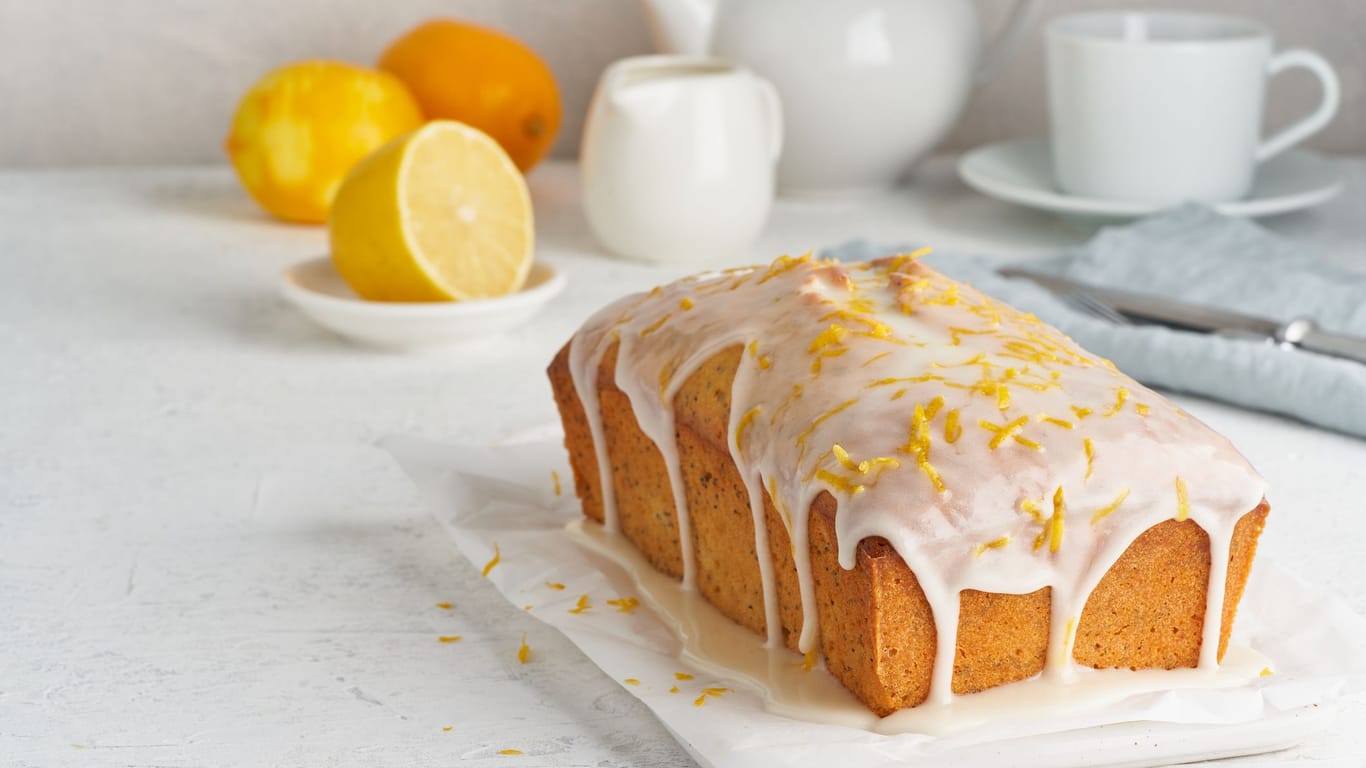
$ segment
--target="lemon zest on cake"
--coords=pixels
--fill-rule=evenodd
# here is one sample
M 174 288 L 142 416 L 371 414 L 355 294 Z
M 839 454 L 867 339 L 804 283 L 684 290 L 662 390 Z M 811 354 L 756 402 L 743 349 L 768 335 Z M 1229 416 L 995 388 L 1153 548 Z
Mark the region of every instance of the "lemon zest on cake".
M 640 685 L 640 680 L 636 678 L 626 678 L 622 681 L 626 684 L 636 686 Z
M 788 255 L 784 255 L 779 257 L 772 262 L 765 273 L 760 279 L 757 284 L 761 285 L 774 278 L 800 265 L 811 261 L 810 253 L 800 257 L 794 258 Z
M 493 546 L 494 552 L 493 556 L 484 566 L 481 573 L 481 577 L 487 577 L 492 570 L 501 562 L 501 554 L 498 546 L 495 542 Z
M 852 496 L 865 491 L 865 486 L 860 484 L 855 484 L 846 478 L 824 469 L 817 469 L 815 477 L 823 481 L 829 485 L 834 489 L 848 494 Z
M 583 594 L 578 599 L 574 607 L 568 610 L 569 613 L 574 614 L 582 614 L 592 609 L 591 608 L 588 594 Z
M 862 363 L 860 367 L 866 367 L 881 359 L 882 359 L 893 353 L 891 351 L 887 351 L 878 354 L 871 357 L 863 363 Z
M 1063 538 L 1064 516 L 1064 499 L 1063 488 L 1059 485 L 1053 497 L 1053 514 L 1050 521 L 1049 536 L 1049 552 L 1055 553 L 1059 550 Z
M 1138 403 L 1135 405 L 1135 409 L 1138 414 L 1142 416 L 1146 416 L 1150 413 L 1150 408 L 1147 404 L 1143 403 Z
M 673 314 L 671 313 L 666 313 L 653 323 L 641 330 L 639 334 L 640 337 L 645 337 L 655 332 L 667 322 Z
M 797 440 L 797 444 L 804 444 L 807 438 L 825 421 L 857 403 L 857 399 L 850 399 L 826 412 L 817 417 L 803 432 L 798 435 Z
M 1071 409 L 1078 419 L 1078 420 L 1082 420 L 1093 413 L 1092 409 L 1088 407 L 1083 407 L 1075 405 L 1070 405 Z
M 687 311 L 692 309 L 695 305 L 691 298 L 684 296 L 680 301 L 679 307 L 683 311 Z
M 743 438 L 746 430 L 762 410 L 761 406 L 755 406 L 747 411 L 741 418 L 736 428 L 736 434 L 735 438 L 737 446 L 743 454 Z
M 438 636 L 438 643 L 448 644 L 460 642 L 463 638 L 461 635 L 453 635 L 449 636 Z
M 680 691 L 679 687 L 676 684 L 669 689 L 669 694 L 678 694 Z
M 610 599 L 606 601 L 608 605 L 614 606 L 618 612 L 625 613 L 631 613 L 639 606 L 639 602 L 637 598 L 630 596 L 624 596 L 617 599 Z
M 1054 417 L 1044 415 L 1039 418 L 1040 421 L 1064 428 L 1070 430 L 1074 429 L 1074 425 L 1072 422 Z
M 956 442 L 961 435 L 961 427 L 959 423 L 959 409 L 954 409 L 947 412 L 944 425 L 944 436 L 945 442 L 952 444 Z
M 679 681 L 685 681 L 693 679 L 694 677 L 692 674 L 684 672 L 675 672 L 674 675 L 675 679 Z
M 1093 473 L 1095 453 L 1094 444 L 1091 438 L 1083 438 L 1083 447 L 1086 460 L 1086 469 L 1084 479 L 1090 479 Z
M 1189 497 L 1186 482 L 1178 475 L 1175 480 L 1175 487 L 1177 499 L 1177 506 L 1176 521 L 1185 521 L 1189 516 L 1190 510 Z
M 434 606 L 443 610 L 450 610 L 453 608 L 453 604 L 449 602 L 438 602 Z
M 443 732 L 449 732 L 453 730 L 453 726 L 443 726 L 442 729 Z
M 1268 667 L 1264 667 L 1259 673 L 1259 677 L 1264 677 L 1269 676 L 1274 674 L 1274 671 Z
M 978 544 L 974 550 L 974 555 L 979 558 L 983 553 L 989 549 L 998 549 L 1007 546 L 1010 542 L 1010 536 L 1003 536 L 994 540 Z
M 926 419 L 932 420 L 944 406 L 944 400 L 942 396 L 937 395 L 925 406 L 925 415 Z
M 814 648 L 805 652 L 801 666 L 804 671 L 811 671 L 814 667 L 818 657 L 817 652 Z
M 521 755 L 525 754 L 521 750 L 513 749 L 504 749 L 499 751 L 499 755 L 505 755 L 510 756 Z
M 565 585 L 563 583 L 555 582 L 550 582 L 545 582 L 545 586 L 553 590 L 561 591 L 565 589 Z
M 1038 503 L 1027 498 L 1022 500 L 1020 505 L 1022 510 L 1031 516 L 1034 521 L 1043 524 L 1045 521 Z
M 832 346 L 838 347 L 847 333 L 847 329 L 843 326 L 833 323 L 815 337 L 809 346 L 808 351 L 811 353 L 816 353 Z
M 983 419 L 979 421 L 979 427 L 994 433 L 988 444 L 990 449 L 994 450 L 1011 437 L 1028 422 L 1028 417 L 1021 417 L 1002 425 L 998 425 Z
M 521 642 L 516 655 L 520 664 L 526 664 L 530 660 L 531 654 L 531 648 L 528 644 L 526 638 L 526 633 L 523 631 L 521 638 Z
M 1116 391 L 1116 401 L 1101 415 L 1108 417 L 1115 415 L 1122 409 L 1128 398 L 1129 393 L 1126 387 L 1118 387 Z
M 553 493 L 555 497 L 560 497 L 562 494 L 562 489 L 560 477 L 558 471 L 551 469 L 551 475 L 553 486 Z
M 1122 505 L 1129 495 L 1130 491 L 1126 488 L 1109 504 L 1093 513 L 1090 522 L 1093 524 L 1097 523 L 1115 511 Z

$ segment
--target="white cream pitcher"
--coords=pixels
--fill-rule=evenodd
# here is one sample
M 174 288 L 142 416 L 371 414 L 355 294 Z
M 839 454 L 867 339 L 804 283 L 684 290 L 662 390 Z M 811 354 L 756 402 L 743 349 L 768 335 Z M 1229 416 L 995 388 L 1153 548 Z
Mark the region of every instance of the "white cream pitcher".
M 781 107 L 774 87 L 750 72 L 713 58 L 685 56 L 643 56 L 620 60 L 609 67 L 601 78 L 590 107 L 580 153 L 583 201 L 587 219 L 601 243 L 612 253 L 632 259 L 666 264 L 702 264 L 745 260 L 763 228 L 774 197 L 776 164 L 782 147 Z

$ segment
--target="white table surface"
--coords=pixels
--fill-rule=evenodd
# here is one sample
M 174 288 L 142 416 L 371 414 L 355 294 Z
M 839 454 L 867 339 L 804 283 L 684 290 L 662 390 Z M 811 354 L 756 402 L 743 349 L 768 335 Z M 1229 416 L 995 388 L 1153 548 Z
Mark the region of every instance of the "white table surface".
M 356 348 L 317 329 L 277 297 L 277 278 L 284 266 L 324 251 L 322 230 L 276 224 L 257 211 L 224 168 L 0 173 L 0 766 L 189 766 L 692 765 L 650 713 L 558 635 L 504 602 L 453 549 L 376 439 L 400 431 L 443 440 L 486 440 L 555 418 L 543 367 L 579 322 L 603 302 L 678 273 L 627 264 L 599 256 L 578 208 L 575 168 L 553 164 L 532 174 L 541 257 L 569 272 L 570 288 L 533 326 L 477 350 L 404 355 Z M 1182 396 L 1177 400 L 1233 439 L 1269 478 L 1274 509 L 1261 551 L 1366 609 L 1366 442 Z M 930 162 L 913 188 L 855 204 L 780 203 L 754 259 L 826 245 L 856 235 L 1027 255 L 1079 241 L 1085 235 L 1058 220 L 977 197 L 954 180 L 951 159 Z M 1272 220 L 1268 225 L 1332 259 L 1366 269 L 1366 164 L 1366 158 L 1348 161 L 1349 193 L 1322 209 Z M 1258 766 L 1289 759 L 1358 766 L 1366 749 L 1366 706 L 1347 708 L 1335 731 L 1291 753 L 1228 763 Z M 523 631 L 536 653 L 525 667 L 514 658 Z M 437 635 L 463 634 L 463 643 L 440 644 Z

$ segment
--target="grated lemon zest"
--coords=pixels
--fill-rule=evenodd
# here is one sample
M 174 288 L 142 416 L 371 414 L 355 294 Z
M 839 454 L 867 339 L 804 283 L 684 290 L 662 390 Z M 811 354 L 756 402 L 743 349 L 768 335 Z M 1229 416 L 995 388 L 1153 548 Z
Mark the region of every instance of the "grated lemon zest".
M 438 636 L 438 642 L 445 644 L 460 642 L 463 638 L 461 635 L 452 635 L 450 636 Z
M 956 442 L 961 435 L 961 427 L 959 424 L 959 409 L 953 409 L 946 414 L 944 429 L 944 438 L 947 443 L 952 444 Z
M 1117 497 L 1114 501 L 1098 510 L 1092 516 L 1090 521 L 1093 525 L 1103 519 L 1118 509 L 1128 497 L 1130 491 L 1126 487 Z
M 639 606 L 639 602 L 637 598 L 630 596 L 624 596 L 618 599 L 606 600 L 607 604 L 615 607 L 619 613 L 631 613 Z
M 480 575 L 483 577 L 487 577 L 492 570 L 501 562 L 501 554 L 498 546 L 496 543 L 493 545 L 494 553 L 493 557 L 485 564 Z
M 1184 521 L 1189 517 L 1190 509 L 1189 499 L 1187 486 L 1184 480 L 1178 475 L 1175 480 L 1175 487 L 1177 499 L 1177 508 L 1176 521 Z
M 1129 393 L 1127 389 L 1123 387 L 1118 387 L 1116 391 L 1116 400 L 1102 415 L 1106 417 L 1112 416 L 1120 412 L 1127 401 Z
M 587 594 L 582 594 L 577 601 L 575 606 L 567 611 L 572 614 L 581 614 L 591 610 L 591 605 Z
M 526 664 L 530 660 L 531 652 L 531 647 L 527 644 L 526 633 L 523 631 L 520 645 L 517 652 L 517 658 L 520 664 Z
M 1093 475 L 1095 453 L 1093 441 L 1089 438 L 1083 439 L 1083 445 L 1086 461 L 1086 471 L 1083 479 L 1088 479 Z
M 553 492 L 554 496 L 559 497 L 562 495 L 562 489 L 560 477 L 558 471 L 554 470 L 551 470 L 551 474 L 553 485 Z
M 980 557 L 983 553 L 989 549 L 998 549 L 1007 546 L 1010 542 L 1010 536 L 1003 536 L 999 538 L 985 543 L 979 543 L 974 550 L 975 557 Z
M 675 679 L 679 681 L 685 681 L 693 679 L 694 677 L 692 674 L 684 672 L 675 672 L 674 675 Z
M 652 334 L 665 324 L 673 313 L 666 313 L 653 323 L 640 331 L 639 335 L 642 337 Z
M 565 585 L 563 583 L 555 582 L 551 582 L 547 581 L 549 582 L 545 582 L 545 586 L 553 590 L 561 591 L 565 589 Z
M 1060 485 L 1053 496 L 1053 514 L 1050 521 L 1049 538 L 1049 552 L 1056 553 L 1059 549 L 1063 538 L 1064 516 L 1064 500 L 1063 489 Z
M 453 608 L 453 604 L 449 602 L 440 602 L 435 604 L 435 607 L 439 608 L 443 610 L 450 610 Z

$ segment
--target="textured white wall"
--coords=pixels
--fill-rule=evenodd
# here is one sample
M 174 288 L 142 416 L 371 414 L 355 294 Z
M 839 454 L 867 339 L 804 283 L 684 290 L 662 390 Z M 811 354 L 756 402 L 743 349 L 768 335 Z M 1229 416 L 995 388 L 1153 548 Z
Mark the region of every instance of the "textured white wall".
M 645 23 L 635 0 L 242 0 L 220 3 L 207 0 L 0 0 L 0 166 L 213 162 L 221 160 L 221 141 L 238 96 L 261 74 L 280 63 L 307 57 L 328 57 L 370 63 L 389 40 L 426 17 L 448 15 L 479 21 L 511 32 L 542 53 L 557 74 L 565 97 L 566 117 L 557 153 L 573 154 L 592 87 L 605 64 L 619 57 L 650 50 Z M 1113 0 L 1043 0 L 1036 22 L 1070 10 L 1145 5 L 1209 9 L 1257 17 L 1274 27 L 1281 44 L 1315 47 L 1333 60 L 1343 81 L 1345 106 L 1337 121 L 1311 144 L 1332 151 L 1366 153 L 1366 2 L 1355 0 L 1201 0 L 1197 2 Z M 1006 136 L 1041 135 L 1047 130 L 1042 87 L 1042 54 L 1036 29 L 1001 78 L 979 90 L 947 146 L 959 149 Z M 1277 125 L 1306 110 L 1317 96 L 1307 76 L 1289 73 L 1273 87 L 1270 125 Z M 979 0 L 989 26 L 1003 15 L 1005 0 Z

